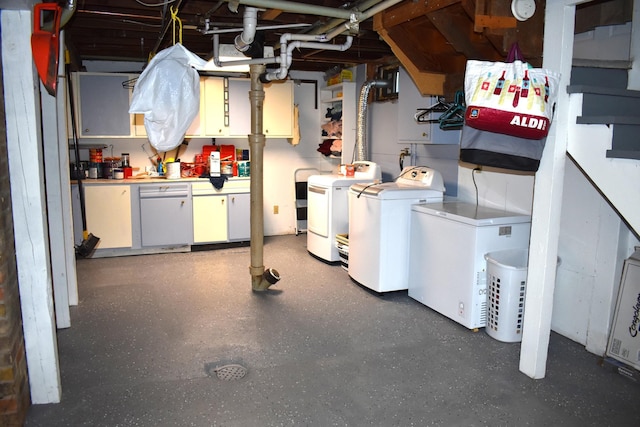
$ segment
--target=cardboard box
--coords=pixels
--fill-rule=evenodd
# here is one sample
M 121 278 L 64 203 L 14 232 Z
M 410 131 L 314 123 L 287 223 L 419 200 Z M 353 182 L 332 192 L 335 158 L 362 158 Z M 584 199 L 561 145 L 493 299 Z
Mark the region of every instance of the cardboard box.
M 349 82 L 353 81 L 353 73 L 349 70 L 342 70 L 341 72 L 329 78 L 327 82 L 327 86 L 331 86 L 344 82 Z
M 637 247 L 635 252 L 625 261 L 614 316 L 613 322 L 606 353 L 610 357 L 620 361 L 636 369 L 640 369 L 640 251 Z

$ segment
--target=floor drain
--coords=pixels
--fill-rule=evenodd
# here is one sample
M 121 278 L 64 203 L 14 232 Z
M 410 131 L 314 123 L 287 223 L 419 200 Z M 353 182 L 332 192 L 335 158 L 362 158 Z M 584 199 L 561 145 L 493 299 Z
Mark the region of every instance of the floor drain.
M 227 365 L 221 366 L 214 369 L 214 371 L 219 379 L 228 381 L 233 380 L 238 380 L 244 377 L 247 373 L 247 369 L 241 365 L 237 364 L 229 364 Z

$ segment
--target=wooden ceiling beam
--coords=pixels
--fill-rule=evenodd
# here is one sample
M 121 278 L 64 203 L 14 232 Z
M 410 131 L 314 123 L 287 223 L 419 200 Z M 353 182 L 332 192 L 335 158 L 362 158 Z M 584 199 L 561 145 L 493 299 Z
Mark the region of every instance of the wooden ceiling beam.
M 268 21 L 276 19 L 279 16 L 283 13 L 283 11 L 278 9 L 270 9 L 260 14 L 260 19 L 263 19 Z
M 499 60 L 500 57 L 493 46 L 480 34 L 473 31 L 474 24 L 460 8 L 456 14 L 450 11 L 436 11 L 428 14 L 429 19 L 432 23 L 457 52 L 463 55 L 467 59 Z
M 435 11 L 441 9 L 445 8 L 458 3 L 462 0 L 432 0 L 434 1 L 407 2 L 403 2 L 396 6 L 388 9 L 380 14 L 379 24 L 384 28 L 389 29 L 403 23 Z M 376 29 L 374 19 L 374 29 Z

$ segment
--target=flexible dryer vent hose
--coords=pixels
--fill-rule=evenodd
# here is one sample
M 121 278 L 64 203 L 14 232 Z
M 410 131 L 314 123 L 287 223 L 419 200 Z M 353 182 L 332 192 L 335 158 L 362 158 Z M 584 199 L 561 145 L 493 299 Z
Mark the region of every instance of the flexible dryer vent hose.
M 369 92 L 372 87 L 389 87 L 392 83 L 388 80 L 372 80 L 364 83 L 361 89 L 357 109 L 356 140 L 355 161 L 365 161 L 369 160 L 368 149 L 366 141 L 366 134 L 367 120 L 366 120 Z

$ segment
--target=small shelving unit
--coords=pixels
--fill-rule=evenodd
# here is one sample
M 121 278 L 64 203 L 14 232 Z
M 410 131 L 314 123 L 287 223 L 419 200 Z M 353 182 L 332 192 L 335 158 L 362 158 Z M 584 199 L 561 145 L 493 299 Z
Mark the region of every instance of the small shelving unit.
M 352 159 L 355 142 L 356 120 L 356 105 L 357 101 L 356 90 L 356 84 L 353 82 L 342 82 L 322 89 L 320 98 L 322 119 L 322 123 L 326 123 L 331 120 L 325 117 L 328 108 L 342 107 L 342 151 L 341 156 L 326 156 L 335 159 L 340 159 L 340 163 L 350 163 Z M 322 136 L 320 140 L 335 139 L 334 137 L 326 136 Z
M 295 210 L 296 220 L 295 234 L 297 235 L 307 231 L 307 181 L 309 176 L 320 174 L 319 170 L 315 168 L 301 168 L 294 171 Z

